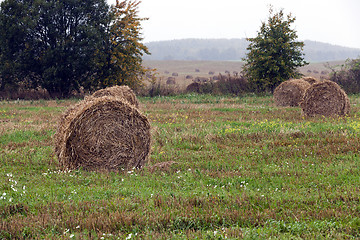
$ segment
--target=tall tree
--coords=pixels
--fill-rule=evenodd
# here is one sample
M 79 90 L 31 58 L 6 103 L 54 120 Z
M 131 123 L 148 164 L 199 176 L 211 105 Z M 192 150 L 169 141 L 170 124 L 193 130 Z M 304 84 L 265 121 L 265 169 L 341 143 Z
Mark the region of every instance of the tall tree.
M 147 47 L 142 42 L 141 32 L 142 28 L 140 22 L 147 19 L 138 17 L 138 7 L 141 1 L 121 1 L 117 0 L 115 5 L 111 8 L 111 24 L 108 30 L 108 38 L 104 50 L 100 53 L 100 57 L 99 61 L 102 66 L 102 76 L 100 80 L 100 87 L 125 84 L 133 88 L 140 86 L 148 70 L 142 66 L 142 57 L 144 53 L 149 54 Z
M 36 22 L 35 28 L 31 35 L 35 37 L 36 47 L 36 51 L 39 51 L 39 58 L 37 58 L 39 73 L 42 78 L 41 85 L 49 91 L 66 96 L 73 90 L 78 90 L 80 86 L 84 84 L 90 76 L 96 72 L 96 63 L 94 57 L 95 51 L 100 48 L 105 35 L 106 27 L 108 23 L 108 6 L 105 0 L 89 0 L 85 1 L 77 0 L 64 0 L 60 1 L 54 0 L 38 0 L 33 6 L 33 17 Z
M 291 29 L 291 24 L 297 19 L 290 14 L 286 16 L 286 20 L 282 9 L 276 13 L 273 12 L 273 8 L 271 6 L 269 11 L 270 15 L 267 22 L 263 22 L 259 32 L 255 38 L 250 38 L 246 39 L 251 42 L 247 48 L 248 52 L 244 60 L 245 60 L 244 72 L 250 83 L 258 92 L 269 91 L 273 91 L 277 85 L 288 79 L 297 77 L 301 74 L 296 69 L 309 63 L 304 60 L 302 51 L 305 43 L 296 40 L 298 36 L 295 30 Z
M 0 74 L 5 80 L 3 86 L 11 81 L 12 85 L 17 84 L 13 80 L 21 81 L 28 80 L 33 85 L 38 85 L 48 90 L 50 94 L 65 97 L 74 89 L 78 89 L 87 78 L 94 73 L 96 67 L 94 59 L 94 52 L 100 47 L 105 35 L 107 25 L 109 21 L 109 7 L 104 0 L 61 0 L 6 0 L 1 3 L 0 20 L 1 31 L 0 40 L 0 54 L 2 61 L 0 65 Z M 18 79 L 20 74 L 22 79 Z

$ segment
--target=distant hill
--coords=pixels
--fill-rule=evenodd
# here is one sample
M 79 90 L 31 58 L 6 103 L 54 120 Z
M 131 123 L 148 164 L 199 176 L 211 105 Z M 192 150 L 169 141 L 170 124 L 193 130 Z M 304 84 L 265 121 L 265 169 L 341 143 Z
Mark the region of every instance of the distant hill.
M 240 60 L 245 56 L 248 43 L 245 38 L 241 39 L 186 39 L 165 41 L 149 42 L 144 44 L 149 48 L 151 55 L 144 56 L 144 60 L 211 60 L 215 61 Z M 305 59 L 310 62 L 321 62 L 343 60 L 350 58 L 356 58 L 360 57 L 360 49 L 344 47 L 315 41 L 305 40 L 305 48 L 304 46 Z

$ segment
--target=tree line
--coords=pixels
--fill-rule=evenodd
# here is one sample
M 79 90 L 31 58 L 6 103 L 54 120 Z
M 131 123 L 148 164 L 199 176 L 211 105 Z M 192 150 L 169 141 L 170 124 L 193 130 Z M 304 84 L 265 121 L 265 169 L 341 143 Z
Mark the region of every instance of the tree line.
M 141 21 L 146 20 L 138 17 L 138 6 L 141 1 L 121 1 L 117 0 L 115 5 L 109 6 L 105 0 L 14 0 L 4 0 L 0 6 L 0 91 L 11 89 L 15 90 L 21 87 L 32 89 L 39 87 L 47 90 L 52 97 L 67 97 L 73 91 L 82 88 L 89 91 L 108 86 L 125 84 L 135 88 L 141 84 L 147 70 L 142 67 L 142 56 L 149 53 L 147 47 L 141 43 Z

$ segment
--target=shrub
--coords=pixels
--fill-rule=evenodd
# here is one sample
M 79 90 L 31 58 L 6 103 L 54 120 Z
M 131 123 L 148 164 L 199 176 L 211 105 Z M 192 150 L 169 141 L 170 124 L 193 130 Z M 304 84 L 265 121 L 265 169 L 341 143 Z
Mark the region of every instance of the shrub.
M 360 59 L 351 59 L 347 60 L 345 64 L 341 66 L 341 69 L 337 71 L 333 68 L 329 67 L 332 71 L 330 75 L 330 79 L 335 82 L 339 84 L 346 92 L 350 94 L 353 93 L 359 93 L 360 91 Z
M 202 93 L 207 94 L 225 94 L 240 95 L 242 94 L 250 91 L 249 84 L 247 80 L 246 80 L 244 76 L 240 75 L 231 76 L 230 74 L 226 75 L 221 75 L 221 74 L 216 78 L 220 80 L 216 81 L 202 82 L 195 82 L 191 84 L 187 87 L 187 92 L 196 92 L 202 94 Z

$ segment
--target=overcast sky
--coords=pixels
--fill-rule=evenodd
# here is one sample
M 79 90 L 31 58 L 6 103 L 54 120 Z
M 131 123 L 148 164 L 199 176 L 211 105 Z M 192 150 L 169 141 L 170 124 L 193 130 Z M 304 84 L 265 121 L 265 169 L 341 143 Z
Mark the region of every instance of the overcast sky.
M 142 0 L 138 10 L 141 17 L 148 17 L 149 20 L 142 22 L 144 42 L 154 41 L 180 39 L 189 38 L 234 38 L 255 37 L 257 32 L 260 28 L 262 21 L 266 21 L 269 15 L 268 11 L 270 3 L 276 11 L 283 8 L 286 14 L 291 13 L 296 17 L 296 21 L 292 26 L 297 32 L 300 40 L 311 40 L 325 42 L 338 45 L 351 47 L 360 48 L 360 0 L 244 0 Z M 115 3 L 115 0 L 107 0 L 110 4 Z

